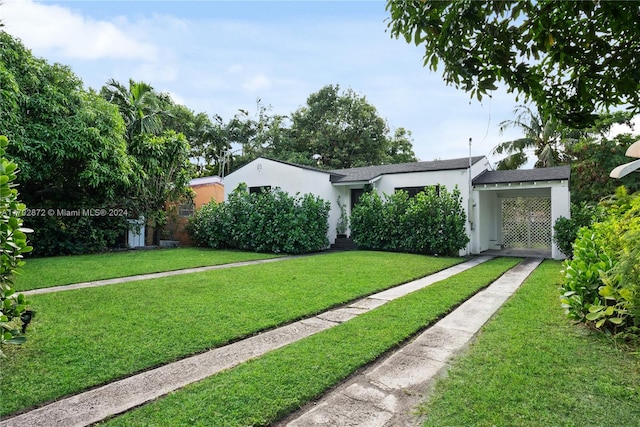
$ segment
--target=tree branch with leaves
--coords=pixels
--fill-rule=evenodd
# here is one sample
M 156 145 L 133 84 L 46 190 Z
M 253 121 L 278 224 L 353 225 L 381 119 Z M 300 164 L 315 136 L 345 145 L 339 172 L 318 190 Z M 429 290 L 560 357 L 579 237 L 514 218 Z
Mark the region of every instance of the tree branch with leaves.
M 554 0 L 492 1 L 485 2 L 470 0 L 438 1 L 424 0 L 387 0 L 387 6 L 390 16 L 388 27 L 392 36 L 425 48 L 424 65 L 435 71 L 442 65 L 444 81 L 464 90 L 480 100 L 498 88 L 499 83 L 505 84 L 510 92 L 514 92 L 535 104 L 544 118 L 553 117 L 574 128 L 583 128 L 593 124 L 599 113 L 613 107 L 624 107 L 637 114 L 640 110 L 640 1 L 581 1 L 573 2 Z

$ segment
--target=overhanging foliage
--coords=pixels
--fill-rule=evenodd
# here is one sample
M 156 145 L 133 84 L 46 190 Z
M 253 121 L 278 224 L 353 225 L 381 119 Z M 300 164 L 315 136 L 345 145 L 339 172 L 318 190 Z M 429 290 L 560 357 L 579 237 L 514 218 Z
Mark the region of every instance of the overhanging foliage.
M 506 84 L 508 90 L 523 95 L 525 100 L 534 102 L 544 117 L 552 116 L 573 127 L 582 128 L 594 122 L 595 114 L 610 107 L 627 106 L 636 113 L 640 111 L 640 27 L 639 23 L 640 3 L 633 1 L 581 1 L 573 2 L 552 0 L 498 1 L 485 2 L 470 0 L 443 1 L 415 0 L 388 0 L 387 9 L 391 15 L 388 25 L 391 35 L 425 48 L 424 64 L 435 71 L 442 65 L 444 80 L 480 99 L 496 89 L 499 82 Z

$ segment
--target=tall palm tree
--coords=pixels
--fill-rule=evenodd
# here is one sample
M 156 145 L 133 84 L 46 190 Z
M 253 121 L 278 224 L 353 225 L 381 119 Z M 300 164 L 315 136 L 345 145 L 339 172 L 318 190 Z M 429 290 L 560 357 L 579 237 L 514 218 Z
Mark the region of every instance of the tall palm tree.
M 135 136 L 145 133 L 158 135 L 162 130 L 162 123 L 160 119 L 161 112 L 158 96 L 153 87 L 146 83 L 142 82 L 136 82 L 130 78 L 128 88 L 123 85 L 114 79 L 110 79 L 101 91 L 103 97 L 113 104 L 117 105 L 126 125 L 127 139 L 131 142 Z
M 496 170 L 516 169 L 527 163 L 529 159 L 526 151 L 532 149 L 536 159 L 535 168 L 542 168 L 558 165 L 562 160 L 563 147 L 576 141 L 579 136 L 576 132 L 563 126 L 559 121 L 552 118 L 544 120 L 537 113 L 527 106 L 519 105 L 513 110 L 516 116 L 515 120 L 507 120 L 500 123 L 499 127 L 501 135 L 507 128 L 521 128 L 524 132 L 524 137 L 514 140 L 501 143 L 492 150 L 493 155 L 507 154 L 505 158 L 499 161 L 496 166 Z

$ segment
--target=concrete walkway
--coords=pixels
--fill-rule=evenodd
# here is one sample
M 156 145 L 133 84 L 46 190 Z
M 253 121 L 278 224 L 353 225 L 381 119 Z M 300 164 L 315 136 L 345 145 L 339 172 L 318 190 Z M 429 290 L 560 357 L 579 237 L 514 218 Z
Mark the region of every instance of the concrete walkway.
M 219 348 L 147 371 L 50 404 L 0 422 L 0 427 L 17 426 L 87 426 L 123 412 L 268 352 L 332 327 L 393 300 L 464 271 L 486 261 L 492 257 L 478 257 L 429 276 L 370 296 L 343 307 Z M 411 398 L 417 399 L 419 395 L 409 396 L 406 390 L 415 390 L 419 393 L 437 372 L 445 367 L 447 359 L 464 347 L 482 325 L 516 289 L 541 260 L 528 260 L 506 274 L 487 289 L 476 295 L 405 348 L 395 353 L 372 371 L 368 371 L 330 394 L 310 411 L 298 414 L 286 425 L 299 426 L 324 425 L 356 425 L 369 426 L 396 425 L 395 419 L 399 420 L 410 413 Z
M 437 376 L 447 369 L 449 361 L 458 353 L 465 348 L 474 336 L 540 263 L 541 259 L 529 258 L 508 272 L 487 288 L 474 296 L 411 342 L 384 360 L 377 363 L 337 388 L 318 401 L 276 425 L 294 427 L 327 426 L 361 426 L 365 427 L 408 426 L 421 425 L 414 413 L 414 408 L 425 398 L 424 394 Z
M 215 270 L 246 266 L 251 265 L 282 261 L 309 255 L 297 255 L 256 260 L 209 266 L 191 268 L 161 272 L 145 274 L 87 282 L 30 290 L 31 291 L 21 291 L 25 296 L 50 293 L 93 287 L 97 287 L 143 280 L 153 279 Z

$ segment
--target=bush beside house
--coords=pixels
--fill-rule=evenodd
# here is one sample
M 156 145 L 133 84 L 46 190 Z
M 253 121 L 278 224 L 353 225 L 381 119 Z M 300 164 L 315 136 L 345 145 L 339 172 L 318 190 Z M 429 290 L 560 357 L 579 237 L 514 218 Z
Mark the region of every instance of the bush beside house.
M 327 237 L 330 203 L 310 194 L 291 196 L 279 188 L 259 193 L 248 193 L 245 185 L 241 185 L 230 194 L 227 201 L 222 203 L 212 202 L 204 206 L 190 219 L 187 230 L 191 238 L 197 245 L 218 248 L 248 250 L 263 252 L 298 254 L 319 251 L 327 248 L 329 244 Z
M 457 255 L 459 250 L 465 247 L 470 240 L 465 231 L 466 216 L 462 207 L 461 194 L 457 187 L 450 193 L 444 186 L 429 186 L 411 199 L 406 191 L 398 191 L 391 195 L 379 196 L 376 192 L 365 193 L 353 209 L 350 220 L 352 236 L 356 244 L 363 249 L 398 251 L 426 254 L 447 255 Z
M 587 227 L 603 218 L 605 213 L 604 209 L 600 206 L 595 204 L 582 202 L 578 204 L 571 204 L 571 218 L 561 217 L 556 220 L 554 227 L 553 239 L 562 253 L 568 258 L 572 258 L 573 254 L 573 244 L 578 236 L 578 232 L 581 227 Z
M 573 245 L 573 258 L 564 262 L 565 279 L 561 289 L 561 301 L 569 318 L 586 323 L 609 334 L 631 338 L 640 339 L 640 250 L 640 192 L 630 196 L 622 186 L 605 207 L 606 216 L 587 227 L 581 228 Z
M 23 294 L 17 294 L 12 286 L 15 272 L 23 265 L 22 254 L 30 252 L 33 248 L 28 245 L 26 234 L 33 230 L 23 228 L 22 216 L 26 210 L 25 205 L 19 202 L 17 198 L 18 194 L 15 183 L 18 171 L 16 163 L 5 158 L 6 149 L 9 144 L 8 140 L 4 135 L 0 135 L 0 210 L 2 214 L 0 218 L 0 245 L 2 249 L 2 255 L 0 259 L 0 344 L 22 344 L 25 340 L 25 332 L 32 315 L 31 311 L 27 309 L 27 302 Z M 0 358 L 3 354 L 0 346 Z

